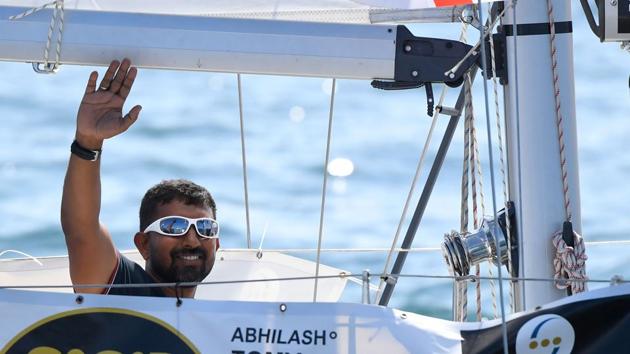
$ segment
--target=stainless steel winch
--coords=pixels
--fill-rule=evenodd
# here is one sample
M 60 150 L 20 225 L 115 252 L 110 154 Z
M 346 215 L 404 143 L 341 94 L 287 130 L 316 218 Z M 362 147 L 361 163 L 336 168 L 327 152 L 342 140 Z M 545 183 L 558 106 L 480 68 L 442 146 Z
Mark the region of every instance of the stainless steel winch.
M 472 267 L 483 262 L 492 261 L 496 266 L 507 265 L 508 261 L 508 248 L 507 235 L 506 212 L 503 210 L 497 214 L 497 219 L 485 218 L 484 219 L 480 228 L 469 233 L 461 233 L 454 231 L 444 236 L 444 241 L 441 246 L 443 254 L 451 274 L 457 276 L 464 276 L 469 274 Z M 518 265 L 517 252 L 516 232 L 512 209 L 508 207 L 511 221 L 510 226 L 511 245 L 512 265 Z M 509 267 L 513 276 L 517 275 L 516 266 Z

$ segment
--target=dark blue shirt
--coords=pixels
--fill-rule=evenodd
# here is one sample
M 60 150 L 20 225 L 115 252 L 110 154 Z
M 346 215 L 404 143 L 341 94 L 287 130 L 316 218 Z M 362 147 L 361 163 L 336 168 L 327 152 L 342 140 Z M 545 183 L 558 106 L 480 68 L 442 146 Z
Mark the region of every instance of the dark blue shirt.
M 119 263 L 112 281 L 111 284 L 152 284 L 156 282 L 153 279 L 141 266 L 122 255 L 119 255 Z M 164 297 L 166 296 L 161 288 L 157 287 L 138 287 L 128 288 L 114 287 L 109 289 L 109 291 L 105 294 L 116 295 L 141 296 L 149 296 Z

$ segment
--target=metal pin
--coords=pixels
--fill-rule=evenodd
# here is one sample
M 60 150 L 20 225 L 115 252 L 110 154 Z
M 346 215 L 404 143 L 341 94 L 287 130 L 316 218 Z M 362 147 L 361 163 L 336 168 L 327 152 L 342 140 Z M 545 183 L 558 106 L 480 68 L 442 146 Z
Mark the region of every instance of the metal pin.
M 369 269 L 368 271 L 367 269 L 363 271 L 362 276 L 362 303 L 365 304 L 370 304 L 370 296 L 369 292 L 370 288 L 370 284 L 369 280 L 370 276 Z

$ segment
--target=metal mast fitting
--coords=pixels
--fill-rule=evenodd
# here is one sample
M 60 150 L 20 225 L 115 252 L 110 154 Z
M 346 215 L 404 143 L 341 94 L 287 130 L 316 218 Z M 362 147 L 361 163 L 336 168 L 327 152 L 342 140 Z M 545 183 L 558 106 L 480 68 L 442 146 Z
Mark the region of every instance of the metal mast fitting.
M 598 20 L 598 23 L 595 22 L 593 12 L 589 4 L 588 0 L 580 0 L 581 4 L 590 27 L 594 34 L 599 38 L 601 42 L 609 42 L 613 41 L 624 42 L 630 41 L 630 0 L 596 0 L 595 2 Z
M 451 87 L 460 86 L 463 82 L 463 75 L 471 69 L 478 61 L 479 53 L 473 53 L 467 56 L 473 47 L 458 41 L 421 37 L 415 37 L 405 26 L 397 25 L 394 81 L 384 81 L 376 80 L 372 81 L 372 87 L 387 90 L 398 90 L 425 87 L 427 100 L 427 114 L 432 117 L 434 109 L 434 101 L 432 83 L 444 83 Z M 454 67 L 458 68 L 452 71 Z

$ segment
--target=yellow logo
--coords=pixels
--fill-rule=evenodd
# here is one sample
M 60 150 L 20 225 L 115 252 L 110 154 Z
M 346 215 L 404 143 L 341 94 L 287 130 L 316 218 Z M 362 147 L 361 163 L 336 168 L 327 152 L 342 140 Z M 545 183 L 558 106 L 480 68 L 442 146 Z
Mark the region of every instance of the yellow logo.
M 5 354 L 174 354 L 196 354 L 201 353 L 191 342 L 174 328 L 162 320 L 142 313 L 124 309 L 110 308 L 90 308 L 59 313 L 41 320 L 28 327 L 7 343 L 0 353 Z

